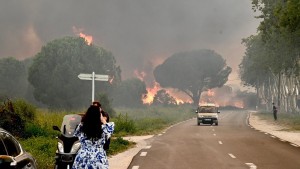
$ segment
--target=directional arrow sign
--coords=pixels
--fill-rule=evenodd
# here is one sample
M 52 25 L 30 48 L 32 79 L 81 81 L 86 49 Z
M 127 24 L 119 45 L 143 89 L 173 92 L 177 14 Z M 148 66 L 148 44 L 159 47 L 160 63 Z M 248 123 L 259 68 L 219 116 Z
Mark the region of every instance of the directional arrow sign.
M 79 79 L 84 80 L 92 80 L 92 76 L 93 78 L 92 74 L 79 74 L 78 77 Z
M 109 79 L 109 75 L 99 75 L 95 74 L 95 80 L 100 81 L 108 81 Z
M 109 76 L 107 75 L 101 75 L 95 74 L 94 72 L 91 74 L 84 74 L 82 73 L 78 75 L 78 78 L 82 80 L 91 80 L 92 82 L 92 103 L 94 100 L 94 82 L 95 80 L 100 81 L 109 81 Z

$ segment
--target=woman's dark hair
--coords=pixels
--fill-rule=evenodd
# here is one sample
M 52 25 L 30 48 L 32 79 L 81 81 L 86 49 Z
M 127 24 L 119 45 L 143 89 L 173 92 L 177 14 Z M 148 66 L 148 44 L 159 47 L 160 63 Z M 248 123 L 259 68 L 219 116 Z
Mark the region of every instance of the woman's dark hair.
M 83 125 L 82 127 L 82 131 L 86 136 L 89 139 L 100 139 L 102 135 L 102 130 L 100 118 L 100 108 L 99 106 L 91 105 L 88 109 L 84 116 L 83 117 L 81 121 Z

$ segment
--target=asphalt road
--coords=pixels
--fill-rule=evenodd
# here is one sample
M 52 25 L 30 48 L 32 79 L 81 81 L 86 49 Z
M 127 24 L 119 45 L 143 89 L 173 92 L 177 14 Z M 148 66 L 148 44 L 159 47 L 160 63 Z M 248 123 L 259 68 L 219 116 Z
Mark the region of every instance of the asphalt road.
M 189 120 L 174 126 L 169 129 L 164 133 L 155 137 L 150 141 L 148 146 L 140 151 L 133 159 L 128 169 L 250 169 L 300 169 L 300 148 L 292 146 L 288 143 L 273 136 L 258 131 L 251 128 L 248 124 L 248 112 L 226 111 L 222 111 L 219 115 L 219 126 L 203 125 L 197 127 L 196 119 Z

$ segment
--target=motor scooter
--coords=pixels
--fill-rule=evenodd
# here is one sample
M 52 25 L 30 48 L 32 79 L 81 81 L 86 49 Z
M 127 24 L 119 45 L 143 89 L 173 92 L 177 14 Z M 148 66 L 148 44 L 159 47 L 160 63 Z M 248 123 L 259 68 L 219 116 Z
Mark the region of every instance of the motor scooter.
M 62 124 L 60 130 L 57 126 L 53 126 L 53 130 L 59 131 L 60 133 L 58 137 L 56 137 L 58 141 L 55 159 L 55 169 L 71 169 L 76 155 L 81 146 L 78 137 L 74 137 L 73 135 L 75 131 L 75 130 L 80 123 L 82 118 L 82 116 L 77 114 L 70 114 L 64 116 Z

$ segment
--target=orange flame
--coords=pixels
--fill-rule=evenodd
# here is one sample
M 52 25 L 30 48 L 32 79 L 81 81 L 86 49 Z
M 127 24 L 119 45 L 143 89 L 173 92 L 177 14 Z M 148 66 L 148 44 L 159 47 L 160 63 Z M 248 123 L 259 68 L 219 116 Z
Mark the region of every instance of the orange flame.
M 234 106 L 240 108 L 244 108 L 244 104 L 243 101 L 236 101 L 235 103 L 234 101 Z
M 79 35 L 80 37 L 84 38 L 88 45 L 90 45 L 92 43 L 93 39 L 93 37 L 89 35 L 84 34 L 80 32 Z
M 72 28 L 74 33 L 78 35 L 79 37 L 84 38 L 88 45 L 90 45 L 92 43 L 93 39 L 93 37 L 89 35 L 87 35 L 81 32 L 83 32 L 83 29 L 79 28 L 76 28 L 74 25 Z
M 151 104 L 153 101 L 155 94 L 156 96 L 157 90 L 158 92 L 161 88 L 160 86 L 156 81 L 153 88 L 147 88 L 147 92 L 148 92 L 146 97 L 143 99 L 143 103 L 146 104 Z

